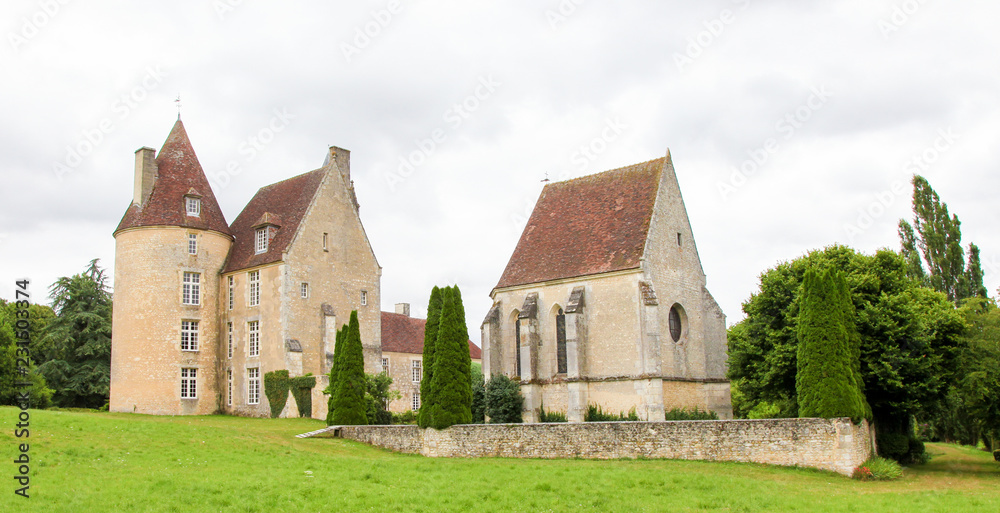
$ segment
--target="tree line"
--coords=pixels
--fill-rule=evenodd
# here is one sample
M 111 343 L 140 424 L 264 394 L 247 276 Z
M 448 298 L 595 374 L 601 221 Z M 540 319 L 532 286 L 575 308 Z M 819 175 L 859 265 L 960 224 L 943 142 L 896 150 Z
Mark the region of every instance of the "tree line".
M 27 377 L 32 384 L 29 390 L 31 408 L 45 408 L 51 406 L 93 408 L 106 407 L 109 399 L 110 373 L 112 297 L 107 285 L 107 276 L 96 259 L 91 261 L 83 273 L 60 278 L 49 288 L 52 307 L 36 304 L 29 305 L 30 335 L 29 351 L 32 364 Z M 15 385 L 23 378 L 17 374 L 14 333 L 14 304 L 0 299 L 0 404 L 10 405 L 15 404 L 18 392 L 24 392 Z
M 974 445 L 980 441 L 996 450 L 1000 434 L 1000 310 L 984 286 L 978 246 L 962 247 L 960 222 L 923 177 L 914 176 L 913 222 L 899 222 L 900 251 L 883 249 L 870 256 L 836 244 L 766 270 L 760 276 L 759 289 L 742 305 L 746 318 L 728 329 L 729 377 L 732 383 L 734 414 L 743 418 L 814 416 L 835 410 L 839 415 L 873 420 L 880 454 L 905 462 L 924 460 L 923 440 L 959 442 Z

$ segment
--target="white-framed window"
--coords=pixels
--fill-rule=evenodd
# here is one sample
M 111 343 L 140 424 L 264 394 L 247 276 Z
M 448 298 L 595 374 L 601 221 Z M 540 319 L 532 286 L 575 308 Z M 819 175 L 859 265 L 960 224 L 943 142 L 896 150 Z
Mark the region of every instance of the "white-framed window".
M 182 303 L 186 305 L 200 305 L 200 273 L 192 272 L 184 272 L 183 275 L 182 298 Z
M 412 403 L 411 407 L 413 411 L 418 411 L 420 408 L 420 394 L 419 390 L 414 390 L 412 398 Z
M 381 371 L 386 374 L 388 374 L 390 370 L 389 367 L 389 358 L 385 357 L 384 357 L 382 358 L 381 359 Z
M 267 252 L 268 248 L 268 228 L 267 226 L 256 229 L 255 234 L 255 254 Z
M 302 282 L 300 286 L 300 297 L 304 299 L 308 298 L 309 296 L 309 284 L 306 282 Z
M 412 381 L 415 383 L 420 383 L 422 376 L 422 360 L 411 360 L 411 367 Z
M 259 356 L 259 321 L 249 321 L 247 325 L 248 329 L 248 357 L 255 357 Z
M 360 293 L 360 302 L 362 306 L 366 306 L 367 304 L 367 291 L 363 290 Z
M 328 251 L 328 233 L 324 232 L 322 238 L 322 243 L 323 251 Z
M 259 270 L 248 272 L 248 290 L 249 294 L 248 301 L 248 306 L 258 306 L 260 301 L 260 274 Z
M 191 216 L 199 217 L 201 204 L 200 198 L 187 196 L 185 198 L 186 210 L 186 215 Z
M 228 309 L 231 310 L 234 308 L 234 276 L 228 276 Z
M 260 400 L 260 372 L 259 368 L 247 368 L 247 404 L 259 404 Z
M 199 322 L 190 320 L 182 320 L 181 333 L 181 351 L 198 351 L 198 332 Z
M 233 327 L 233 323 L 228 321 L 227 326 L 227 337 L 228 335 L 227 344 L 227 354 L 230 359 L 233 357 L 233 341 L 234 336 Z
M 189 233 L 188 236 L 188 253 L 192 255 L 197 255 L 198 249 L 197 234 Z
M 181 371 L 180 395 L 182 399 L 197 399 L 197 368 L 182 368 Z
M 232 407 L 233 401 L 233 374 L 231 369 L 227 369 L 227 381 L 228 385 L 227 396 L 227 405 Z

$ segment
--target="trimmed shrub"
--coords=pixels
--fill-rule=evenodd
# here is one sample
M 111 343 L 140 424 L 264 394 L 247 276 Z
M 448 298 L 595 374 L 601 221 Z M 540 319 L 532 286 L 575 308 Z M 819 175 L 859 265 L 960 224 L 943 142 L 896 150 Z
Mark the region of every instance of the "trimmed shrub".
M 312 410 L 312 390 L 316 384 L 316 378 L 310 374 L 289 379 L 289 386 L 299 412 L 300 417 L 311 418 Z
M 332 423 L 339 425 L 364 425 L 368 424 L 365 408 L 365 396 L 366 386 L 364 372 L 363 350 L 360 335 L 360 330 L 357 312 L 355 309 L 351 314 L 346 338 L 342 341 L 343 349 L 340 355 L 335 357 L 338 363 L 338 382 L 334 398 L 334 412 L 332 416 Z
M 501 374 L 492 377 L 485 383 L 485 413 L 489 418 L 489 423 L 522 423 L 523 396 L 520 391 L 520 384 Z
M 265 373 L 264 378 L 264 391 L 269 403 L 271 418 L 277 418 L 286 405 L 289 389 L 289 374 L 287 370 L 279 370 Z
M 878 480 L 894 480 L 900 478 L 903 472 L 900 464 L 891 459 L 879 457 L 871 457 L 860 466 L 854 469 L 852 477 L 861 481 Z
M 857 336 L 853 318 L 854 314 L 844 275 L 835 269 L 820 271 L 809 269 L 803 279 L 798 320 L 798 337 L 796 387 L 800 417 L 818 417 L 823 418 L 850 417 L 855 423 L 871 415 L 861 388 L 861 378 L 855 373 L 858 366 L 855 344 Z
M 432 400 L 429 411 L 430 417 L 428 426 L 438 429 L 443 429 L 455 424 L 467 424 L 472 422 L 471 406 L 472 402 L 468 339 L 468 333 L 463 315 L 464 309 L 461 304 L 461 296 L 457 286 L 442 289 L 442 302 L 441 317 L 435 349 L 433 373 L 431 384 Z
M 705 420 L 718 420 L 718 415 L 712 411 L 701 411 L 696 407 L 692 410 L 680 408 L 671 409 L 665 413 L 665 420 L 672 421 Z
M 421 403 L 418 415 L 418 424 L 426 429 L 430 424 L 430 409 L 435 402 L 432 387 L 432 382 L 434 371 L 435 349 L 441 317 L 441 310 L 443 302 L 442 291 L 438 286 L 432 288 L 428 304 L 427 315 L 424 331 L 424 341 L 422 363 L 423 373 L 420 385 L 420 393 Z
M 877 438 L 878 452 L 880 456 L 893 459 L 898 461 L 904 459 L 909 451 L 909 438 L 905 433 L 893 432 L 881 432 Z
M 628 414 L 621 412 L 617 414 L 607 413 L 603 411 L 600 405 L 593 405 L 589 405 L 584 420 L 586 422 L 628 421 L 639 421 L 635 406 L 629 410 Z
M 329 377 L 329 387 L 322 392 L 329 395 L 328 402 L 328 411 L 326 419 L 327 425 L 332 425 L 335 408 L 335 399 L 337 387 L 339 386 L 339 358 L 343 351 L 343 340 L 345 339 L 348 328 L 346 325 L 336 331 L 334 351 L 334 356 Z
M 995 460 L 995 461 L 1000 462 L 1000 450 L 996 450 L 994 451 L 993 452 L 993 456 Z

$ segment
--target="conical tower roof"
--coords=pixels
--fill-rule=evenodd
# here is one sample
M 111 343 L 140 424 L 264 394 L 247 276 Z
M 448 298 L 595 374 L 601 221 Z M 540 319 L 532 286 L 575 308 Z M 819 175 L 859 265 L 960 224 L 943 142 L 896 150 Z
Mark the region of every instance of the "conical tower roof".
M 155 158 L 158 175 L 148 198 L 140 206 L 134 203 L 130 205 L 114 233 L 129 228 L 145 226 L 174 226 L 212 230 L 232 236 L 230 229 L 218 204 L 208 180 L 198 160 L 182 122 L 179 118 Z M 201 207 L 199 216 L 186 215 L 185 196 L 200 197 Z

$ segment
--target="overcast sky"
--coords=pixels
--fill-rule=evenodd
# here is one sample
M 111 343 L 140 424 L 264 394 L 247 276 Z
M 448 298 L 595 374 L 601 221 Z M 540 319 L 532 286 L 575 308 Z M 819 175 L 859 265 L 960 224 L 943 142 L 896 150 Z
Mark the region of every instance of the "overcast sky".
M 485 2 L 452 1 L 268 2 L 235 0 L 151 2 L 36 0 L 3 2 L 0 136 L 0 297 L 12 298 L 14 278 L 29 277 L 39 301 L 55 278 L 79 273 L 93 257 L 114 273 L 114 229 L 131 200 L 135 149 L 161 146 L 178 114 L 174 100 L 180 93 L 184 124 L 229 223 L 260 187 L 320 167 L 329 144 L 349 149 L 362 219 L 382 269 L 382 309 L 406 301 L 422 317 L 432 285 L 458 284 L 463 291 L 471 337 L 479 343 L 478 327 L 546 176 L 554 180 L 575 177 L 661 157 L 670 148 L 708 282 L 731 324 L 743 318 L 740 304 L 756 290 L 760 272 L 816 248 L 842 242 L 865 252 L 898 245 L 896 222 L 910 215 L 911 175 L 921 172 L 962 221 L 964 241 L 980 245 L 990 294 L 1000 286 L 1000 214 L 995 197 L 1000 184 L 1000 30 L 1000 4 L 990 2 L 911 0 L 810 2 L 739 0 L 684 2 L 566 0 Z

